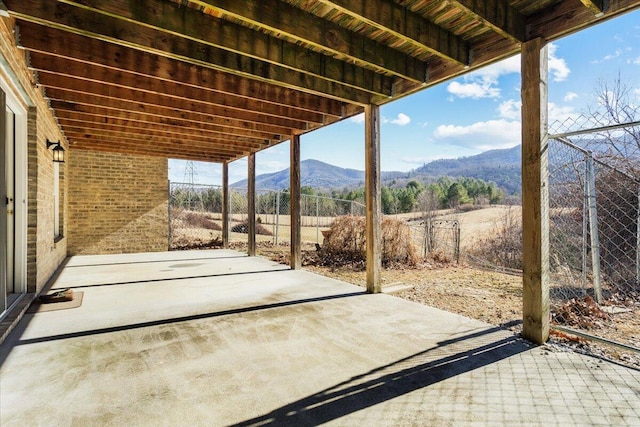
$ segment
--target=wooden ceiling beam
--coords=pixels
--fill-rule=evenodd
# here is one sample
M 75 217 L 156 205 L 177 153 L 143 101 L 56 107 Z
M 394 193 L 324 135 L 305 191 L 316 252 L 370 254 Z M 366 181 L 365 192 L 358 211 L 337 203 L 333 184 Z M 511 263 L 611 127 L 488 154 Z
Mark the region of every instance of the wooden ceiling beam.
M 273 141 L 278 141 L 283 137 L 278 134 L 270 134 L 249 130 L 242 130 L 214 125 L 206 126 L 208 124 L 202 123 L 197 126 L 188 122 L 172 120 L 171 123 L 163 123 L 157 118 L 147 116 L 146 119 L 140 119 L 140 115 L 134 115 L 133 113 L 123 114 L 122 117 L 112 117 L 105 115 L 96 115 L 74 112 L 63 110 L 56 110 L 56 116 L 59 123 L 63 125 L 78 123 L 85 124 L 93 127 L 106 126 L 114 126 L 139 130 L 151 129 L 178 135 L 186 134 L 196 136 L 209 137 L 234 136 L 244 137 L 260 141 L 268 140 Z M 289 137 L 288 133 L 285 138 Z
M 258 1 L 240 0 L 187 0 L 192 4 L 200 6 L 206 11 L 221 13 L 232 17 L 243 22 L 250 27 L 256 27 L 271 33 L 279 34 L 298 43 L 303 43 L 333 56 L 343 57 L 346 61 L 384 73 L 392 74 L 398 77 L 420 83 L 426 80 L 427 63 L 411 57 L 399 51 L 342 27 L 330 21 L 320 18 L 280 0 L 262 0 Z
M 150 135 L 128 135 L 115 132 L 104 131 L 88 133 L 75 130 L 65 131 L 65 135 L 69 140 L 72 146 L 75 147 L 75 141 L 82 140 L 86 142 L 90 141 L 96 143 L 114 144 L 118 143 L 122 146 L 128 143 L 131 147 L 164 150 L 167 152 L 181 151 L 187 153 L 193 153 L 208 152 L 208 153 L 234 157 L 249 154 L 250 152 L 257 151 L 246 147 L 229 148 L 220 146 L 214 143 L 203 143 L 196 141 L 178 138 L 166 138 Z
M 507 0 L 485 0 L 481 1 L 473 0 L 455 0 L 456 5 L 463 9 L 465 13 L 471 16 L 476 20 L 491 28 L 495 32 L 499 34 L 503 37 L 517 43 L 522 43 L 525 39 L 525 17 L 512 7 L 509 4 Z
M 269 144 L 277 141 L 264 140 L 260 141 L 243 137 L 231 135 L 223 136 L 213 136 L 201 135 L 189 132 L 171 132 L 150 127 L 143 128 L 110 124 L 101 124 L 80 122 L 67 119 L 60 119 L 60 123 L 63 127 L 65 134 L 69 132 L 98 135 L 117 135 L 123 137 L 133 137 L 137 138 L 142 137 L 152 137 L 174 139 L 179 139 L 206 144 L 215 144 L 215 146 L 233 151 L 241 148 L 252 149 L 259 149 L 266 148 Z
M 51 107 L 55 110 L 57 116 L 84 114 L 101 118 L 114 118 L 164 124 L 170 126 L 181 126 L 207 129 L 211 126 L 227 129 L 229 133 L 242 135 L 249 130 L 274 136 L 285 135 L 290 135 L 298 130 L 292 128 L 263 124 L 258 124 L 239 119 L 235 119 L 192 112 L 178 111 L 171 108 L 140 105 L 130 102 L 122 102 L 108 98 L 99 98 L 99 104 L 86 102 L 92 101 L 91 97 L 84 95 L 77 95 L 74 103 L 56 99 L 50 99 Z M 47 94 L 51 97 L 52 91 Z
M 165 57 L 129 48 L 29 22 L 21 21 L 19 28 L 21 46 L 33 53 L 60 57 L 106 67 L 110 69 L 128 71 L 144 76 L 159 78 L 169 83 L 176 83 L 198 88 L 202 88 L 219 93 L 263 101 L 309 111 L 317 112 L 340 118 L 344 113 L 346 103 L 323 97 L 317 96 L 254 80 L 244 79 L 237 76 L 209 68 L 197 66 Z
M 202 13 L 198 10 L 163 0 L 139 0 L 135 2 L 128 0 L 85 0 L 81 2 L 70 0 L 62 0 L 64 3 L 102 14 L 107 17 L 111 17 L 173 35 L 177 35 L 216 48 L 282 67 L 314 77 L 324 79 L 381 95 L 386 92 L 377 92 L 385 86 L 391 88 L 391 81 L 384 83 L 385 77 L 377 73 L 308 49 L 304 47 L 237 24 Z M 362 82 L 367 82 L 372 86 L 366 87 Z
M 175 151 L 169 151 L 164 149 L 148 148 L 141 148 L 117 142 L 119 141 L 101 142 L 85 141 L 79 138 L 73 145 L 73 150 L 85 150 L 106 152 L 124 154 L 168 158 L 198 161 L 204 161 L 217 163 L 221 163 L 234 160 L 241 157 L 236 157 L 211 153 L 204 151 L 191 151 L 187 152 Z
M 319 3 L 335 8 L 339 11 L 381 31 L 388 33 L 408 44 L 422 50 L 427 51 L 445 60 L 454 62 L 461 65 L 469 65 L 469 45 L 461 38 L 391 0 L 318 0 Z
M 552 7 L 543 9 L 542 11 L 528 16 L 526 20 L 527 34 L 527 41 L 541 36 L 549 41 L 551 41 L 575 32 L 605 18 L 609 18 L 632 10 L 638 8 L 638 4 L 637 0 L 609 0 L 607 8 L 601 16 L 597 16 L 588 8 L 584 4 L 581 0 L 565 0 Z
M 361 67 L 354 76 L 342 75 L 342 81 L 357 80 L 357 84 L 349 85 L 316 77 L 306 73 L 289 69 L 182 37 L 130 22 L 52 0 L 8 0 L 7 5 L 12 16 L 20 21 L 33 22 L 42 25 L 156 54 L 229 73 L 317 95 L 333 98 L 341 101 L 366 105 L 378 99 L 390 96 L 393 84 L 392 79 L 378 74 L 369 74 Z
M 91 105 L 108 105 L 125 110 L 144 112 L 150 107 L 161 107 L 186 112 L 194 112 L 217 117 L 226 117 L 261 124 L 270 124 L 290 128 L 304 130 L 308 129 L 309 123 L 266 115 L 259 112 L 239 110 L 207 104 L 163 96 L 158 94 L 139 92 L 132 89 L 113 86 L 95 84 L 90 82 L 57 76 L 56 85 L 45 86 L 48 98 L 71 102 L 78 102 Z M 105 98 L 113 101 L 105 104 Z
M 604 14 L 605 6 L 605 0 L 581 0 L 582 4 L 586 7 L 597 17 L 601 16 Z
M 264 114 L 301 121 L 321 124 L 325 122 L 325 115 L 321 113 L 295 109 L 285 105 L 281 105 L 225 94 L 218 93 L 204 89 L 199 90 L 190 86 L 175 84 L 169 84 L 165 81 L 151 77 L 138 75 L 125 71 L 111 69 L 101 66 L 55 57 L 34 54 L 30 61 L 31 68 L 38 71 L 38 83 L 45 86 L 58 86 L 62 84 L 73 84 L 75 88 L 83 87 L 85 82 L 101 85 L 105 85 L 107 91 L 111 87 L 126 89 L 178 99 L 244 111 L 258 111 Z

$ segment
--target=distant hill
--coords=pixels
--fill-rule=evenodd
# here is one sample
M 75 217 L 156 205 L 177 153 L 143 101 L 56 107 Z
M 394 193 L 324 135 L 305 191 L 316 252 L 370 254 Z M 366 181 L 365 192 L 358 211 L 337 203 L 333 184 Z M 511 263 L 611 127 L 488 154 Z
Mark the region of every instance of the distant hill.
M 443 176 L 455 177 L 470 177 L 494 182 L 510 194 L 521 192 L 521 147 L 519 145 L 512 148 L 491 150 L 478 155 L 453 159 L 444 159 L 431 162 L 411 172 L 381 172 L 382 181 L 386 184 L 396 180 L 396 185 L 403 185 L 411 179 L 416 179 L 427 182 L 433 181 Z M 342 168 L 312 159 L 301 161 L 301 186 L 308 186 L 318 189 L 328 189 L 356 187 L 364 185 L 364 171 Z M 281 171 L 256 176 L 256 188 L 277 190 L 289 188 L 289 168 Z M 242 180 L 230 185 L 235 188 L 246 188 L 247 180 Z
M 431 180 L 444 176 L 457 177 L 468 177 L 481 179 L 485 181 L 492 181 L 509 193 L 520 193 L 521 189 L 521 145 L 506 149 L 497 149 L 484 152 L 478 155 L 453 159 L 444 159 L 431 162 L 415 170 L 410 174 L 412 179 Z
M 301 186 L 307 186 L 319 189 L 326 189 L 350 187 L 356 187 L 364 184 L 364 171 L 343 168 L 312 159 L 301 161 L 300 167 L 301 181 Z M 256 189 L 271 189 L 276 190 L 289 188 L 289 177 L 290 171 L 288 167 L 287 169 L 273 173 L 256 175 Z M 382 179 L 397 177 L 402 176 L 406 176 L 407 172 L 382 172 Z M 246 188 L 247 184 L 247 179 L 232 183 L 230 187 L 239 188 Z

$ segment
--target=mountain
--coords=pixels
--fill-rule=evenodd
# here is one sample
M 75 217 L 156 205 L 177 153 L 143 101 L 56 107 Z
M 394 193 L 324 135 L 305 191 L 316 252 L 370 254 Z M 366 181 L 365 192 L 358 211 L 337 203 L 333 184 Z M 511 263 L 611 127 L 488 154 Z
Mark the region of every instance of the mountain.
M 402 186 L 411 179 L 416 179 L 427 182 L 433 181 L 443 176 L 455 177 L 470 177 L 494 182 L 510 194 L 519 193 L 521 189 L 521 147 L 519 145 L 512 148 L 491 150 L 478 155 L 453 159 L 444 159 L 431 162 L 411 172 L 381 172 L 382 183 L 390 183 Z M 309 159 L 301 162 L 301 186 L 308 186 L 318 189 L 329 189 L 351 187 L 358 187 L 364 185 L 364 171 L 342 168 L 316 160 Z M 277 190 L 289 188 L 289 168 L 281 171 L 256 176 L 256 188 Z M 247 180 L 242 180 L 230 185 L 235 188 L 246 188 Z
M 330 188 L 338 186 L 342 183 L 346 185 L 358 185 L 364 178 L 364 173 L 353 169 L 346 169 L 331 165 L 317 160 L 310 159 L 302 161 L 300 165 L 301 183 L 302 186 L 310 186 L 316 188 Z M 273 173 L 263 174 L 256 176 L 256 188 L 261 189 L 283 189 L 289 187 L 289 182 L 290 168 Z M 245 179 L 232 184 L 232 187 L 246 187 L 247 183 Z
M 521 146 L 518 145 L 508 149 L 497 149 L 484 152 L 478 155 L 453 159 L 443 159 L 430 162 L 415 170 L 410 175 L 412 179 L 419 178 L 426 181 L 436 179 L 443 176 L 458 177 L 468 177 L 481 179 L 485 181 L 492 181 L 509 193 L 519 193 L 521 189 Z
M 319 189 L 326 189 L 350 187 L 356 187 L 364 184 L 364 171 L 343 168 L 312 159 L 301 161 L 300 167 L 301 181 L 301 186 L 307 186 Z M 289 168 L 281 171 L 256 176 L 256 189 L 271 189 L 276 190 L 289 188 Z M 382 179 L 402 176 L 406 176 L 407 172 L 382 172 Z M 247 179 L 230 184 L 234 188 L 246 188 L 247 184 Z

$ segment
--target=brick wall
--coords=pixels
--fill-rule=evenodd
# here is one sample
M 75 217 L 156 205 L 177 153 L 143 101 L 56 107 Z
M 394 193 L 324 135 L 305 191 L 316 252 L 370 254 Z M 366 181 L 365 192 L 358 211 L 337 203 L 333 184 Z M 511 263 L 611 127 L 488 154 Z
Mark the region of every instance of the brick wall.
M 15 20 L 8 18 L 0 18 L 0 55 L 3 59 L 0 74 L 3 80 L 13 88 L 13 94 L 23 102 L 23 107 L 27 113 L 27 145 L 26 149 L 27 165 L 27 197 L 26 204 L 27 208 L 26 253 L 27 274 L 26 283 L 27 292 L 39 292 L 64 260 L 67 253 L 67 239 L 63 236 L 67 226 L 67 210 L 68 180 L 64 178 L 66 174 L 66 164 L 62 164 L 60 171 L 61 210 L 63 237 L 54 241 L 53 171 L 52 152 L 46 148 L 46 140 L 62 141 L 64 149 L 69 148 L 41 90 L 35 83 L 33 73 L 28 70 L 24 51 L 16 47 L 14 28 Z
M 68 155 L 69 207 L 69 234 L 68 251 L 70 255 L 83 254 L 131 253 L 135 252 L 166 251 L 168 247 L 168 168 L 167 159 L 161 158 L 136 156 L 83 150 L 72 150 Z

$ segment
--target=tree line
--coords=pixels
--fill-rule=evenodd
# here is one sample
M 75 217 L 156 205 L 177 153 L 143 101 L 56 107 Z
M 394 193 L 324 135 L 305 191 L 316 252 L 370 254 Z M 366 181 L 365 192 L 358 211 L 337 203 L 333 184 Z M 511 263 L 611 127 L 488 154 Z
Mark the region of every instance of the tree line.
M 456 178 L 442 177 L 432 183 L 424 184 L 416 180 L 409 181 L 404 187 L 396 185 L 395 181 L 381 187 L 381 201 L 383 214 L 405 213 L 423 209 L 425 199 L 433 200 L 435 205 L 433 208 L 454 208 L 464 204 L 497 204 L 504 198 L 504 193 L 494 182 L 487 182 L 481 179 L 464 177 Z M 310 187 L 302 187 L 301 192 L 305 194 L 325 196 L 338 199 L 358 201 L 363 204 L 365 199 L 365 187 L 354 189 L 335 189 L 325 193 L 317 191 Z
M 394 214 L 425 210 L 425 203 L 429 204 L 429 210 L 443 208 L 454 208 L 464 204 L 495 204 L 500 202 L 504 195 L 502 190 L 494 183 L 480 179 L 463 177 L 459 178 L 442 177 L 433 183 L 425 184 L 413 179 L 404 186 L 399 186 L 393 181 L 381 188 L 381 200 L 383 214 Z M 320 216 L 329 216 L 349 214 L 362 214 L 358 211 L 354 212 L 351 202 L 365 203 L 365 187 L 347 189 L 335 189 L 328 191 L 321 191 L 309 186 L 301 186 L 301 192 L 303 196 L 301 205 L 302 215 L 315 215 L 317 211 Z M 220 188 L 191 188 L 181 187 L 173 190 L 171 200 L 172 206 L 211 212 L 221 212 L 222 196 Z M 288 189 L 280 191 L 261 191 L 256 194 L 256 208 L 259 213 L 273 213 L 277 210 L 282 214 L 288 214 L 290 197 Z M 231 211 L 246 212 L 246 195 L 241 192 L 230 191 Z M 305 196 L 319 196 L 309 198 Z

